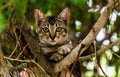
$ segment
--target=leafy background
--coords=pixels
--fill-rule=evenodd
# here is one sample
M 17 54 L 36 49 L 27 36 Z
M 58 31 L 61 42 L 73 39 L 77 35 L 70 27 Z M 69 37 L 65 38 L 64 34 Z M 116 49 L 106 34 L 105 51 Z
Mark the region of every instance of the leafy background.
M 55 15 L 57 16 L 65 7 L 69 7 L 71 9 L 71 13 L 70 24 L 69 28 L 71 39 L 75 44 L 79 42 L 78 41 L 83 39 L 86 35 L 97 20 L 101 13 L 101 12 L 106 4 L 107 2 L 107 0 L 0 0 L 0 31 L 1 35 L 2 33 L 7 26 L 7 23 L 11 14 L 12 10 L 15 9 L 15 12 L 18 19 L 19 19 L 24 16 L 25 16 L 28 21 L 32 26 L 31 26 L 33 29 L 33 31 L 36 27 L 34 16 L 34 9 L 38 8 L 39 9 L 45 14 L 48 15 Z M 104 27 L 96 38 L 97 46 L 97 50 L 99 50 L 105 45 L 107 45 L 112 42 L 120 38 L 120 27 L 119 29 L 120 21 L 120 17 L 119 8 L 115 8 L 113 11 L 113 12 L 109 18 L 108 23 L 106 23 L 106 27 Z M 113 47 L 105 52 L 105 53 L 97 57 L 103 69 L 108 76 L 112 77 L 116 77 L 120 76 L 120 48 L 119 46 L 115 46 Z M 97 71 L 96 66 L 95 58 L 91 58 L 91 59 L 82 62 L 82 71 L 84 76 L 87 77 L 91 77 L 96 76 Z M 99 76 L 104 76 L 100 69 L 99 70 Z M 112 53 L 114 52 L 115 54 Z M 119 56 L 116 56 L 117 55 Z

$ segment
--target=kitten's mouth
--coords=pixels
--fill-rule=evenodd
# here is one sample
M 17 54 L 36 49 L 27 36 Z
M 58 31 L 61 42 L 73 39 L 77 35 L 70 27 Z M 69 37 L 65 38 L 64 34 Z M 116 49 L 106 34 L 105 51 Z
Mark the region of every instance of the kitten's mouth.
M 51 45 L 56 45 L 58 43 L 54 40 L 53 40 L 51 41 L 50 42 Z
M 50 41 L 53 42 L 57 42 L 54 40 Z

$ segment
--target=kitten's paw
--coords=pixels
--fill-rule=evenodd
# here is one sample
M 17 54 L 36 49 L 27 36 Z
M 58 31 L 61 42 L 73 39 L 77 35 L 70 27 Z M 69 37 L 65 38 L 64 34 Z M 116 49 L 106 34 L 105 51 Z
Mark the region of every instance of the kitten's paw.
M 65 55 L 71 52 L 71 48 L 70 48 L 66 46 L 62 46 L 58 48 L 58 53 L 64 55 Z
M 50 60 L 57 61 L 59 61 L 64 58 L 63 57 L 62 55 L 58 53 L 54 53 L 49 59 Z

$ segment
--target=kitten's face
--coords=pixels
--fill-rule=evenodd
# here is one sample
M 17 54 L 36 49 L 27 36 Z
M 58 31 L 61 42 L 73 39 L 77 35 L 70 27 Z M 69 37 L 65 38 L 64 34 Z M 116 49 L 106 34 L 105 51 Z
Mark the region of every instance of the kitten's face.
M 35 13 L 35 17 L 38 27 L 38 29 L 40 40 L 43 44 L 51 45 L 62 44 L 66 41 L 68 37 L 67 28 L 69 18 L 70 14 L 69 9 L 67 8 L 63 10 L 60 14 L 60 15 L 57 16 L 59 17 L 50 16 L 46 17 L 42 12 L 36 9 L 34 15 Z

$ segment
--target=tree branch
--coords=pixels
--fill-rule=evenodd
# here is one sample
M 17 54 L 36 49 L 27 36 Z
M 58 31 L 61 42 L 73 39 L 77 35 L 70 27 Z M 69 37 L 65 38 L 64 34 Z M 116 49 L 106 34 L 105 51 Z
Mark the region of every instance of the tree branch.
M 11 5 L 11 2 L 14 0 L 9 0 L 9 2 L 7 2 L 4 6 L 0 7 L 0 11 L 2 11 Z
M 49 77 L 49 76 L 46 72 L 42 67 L 43 66 L 41 66 L 33 60 L 23 60 L 16 58 L 16 59 L 8 57 L 6 57 L 4 56 L 5 59 L 12 61 L 24 62 L 28 63 L 32 63 L 36 65 L 36 67 L 37 65 L 39 69 L 40 68 L 47 77 Z
M 107 50 L 114 46 L 115 45 L 120 45 L 120 37 L 119 39 L 109 45 L 106 46 L 101 49 L 102 50 L 97 51 L 97 55 L 101 55 L 102 54 Z M 79 60 L 82 61 L 87 60 L 95 56 L 94 52 L 93 54 L 87 55 L 88 56 L 79 57 Z
M 113 0 L 109 0 L 107 6 L 106 4 L 106 9 L 104 11 L 98 19 L 97 21 L 92 28 L 88 34 L 81 42 L 81 43 L 76 46 L 69 55 L 68 55 L 61 61 L 55 64 L 54 65 L 54 72 L 59 72 L 64 69 L 66 68 L 76 60 L 78 54 L 79 54 L 81 55 L 89 46 L 94 40 L 99 31 L 105 26 L 108 19 L 110 15 L 110 13 L 111 13 L 114 6 L 114 4 Z M 80 53 L 79 52 L 80 50 Z

